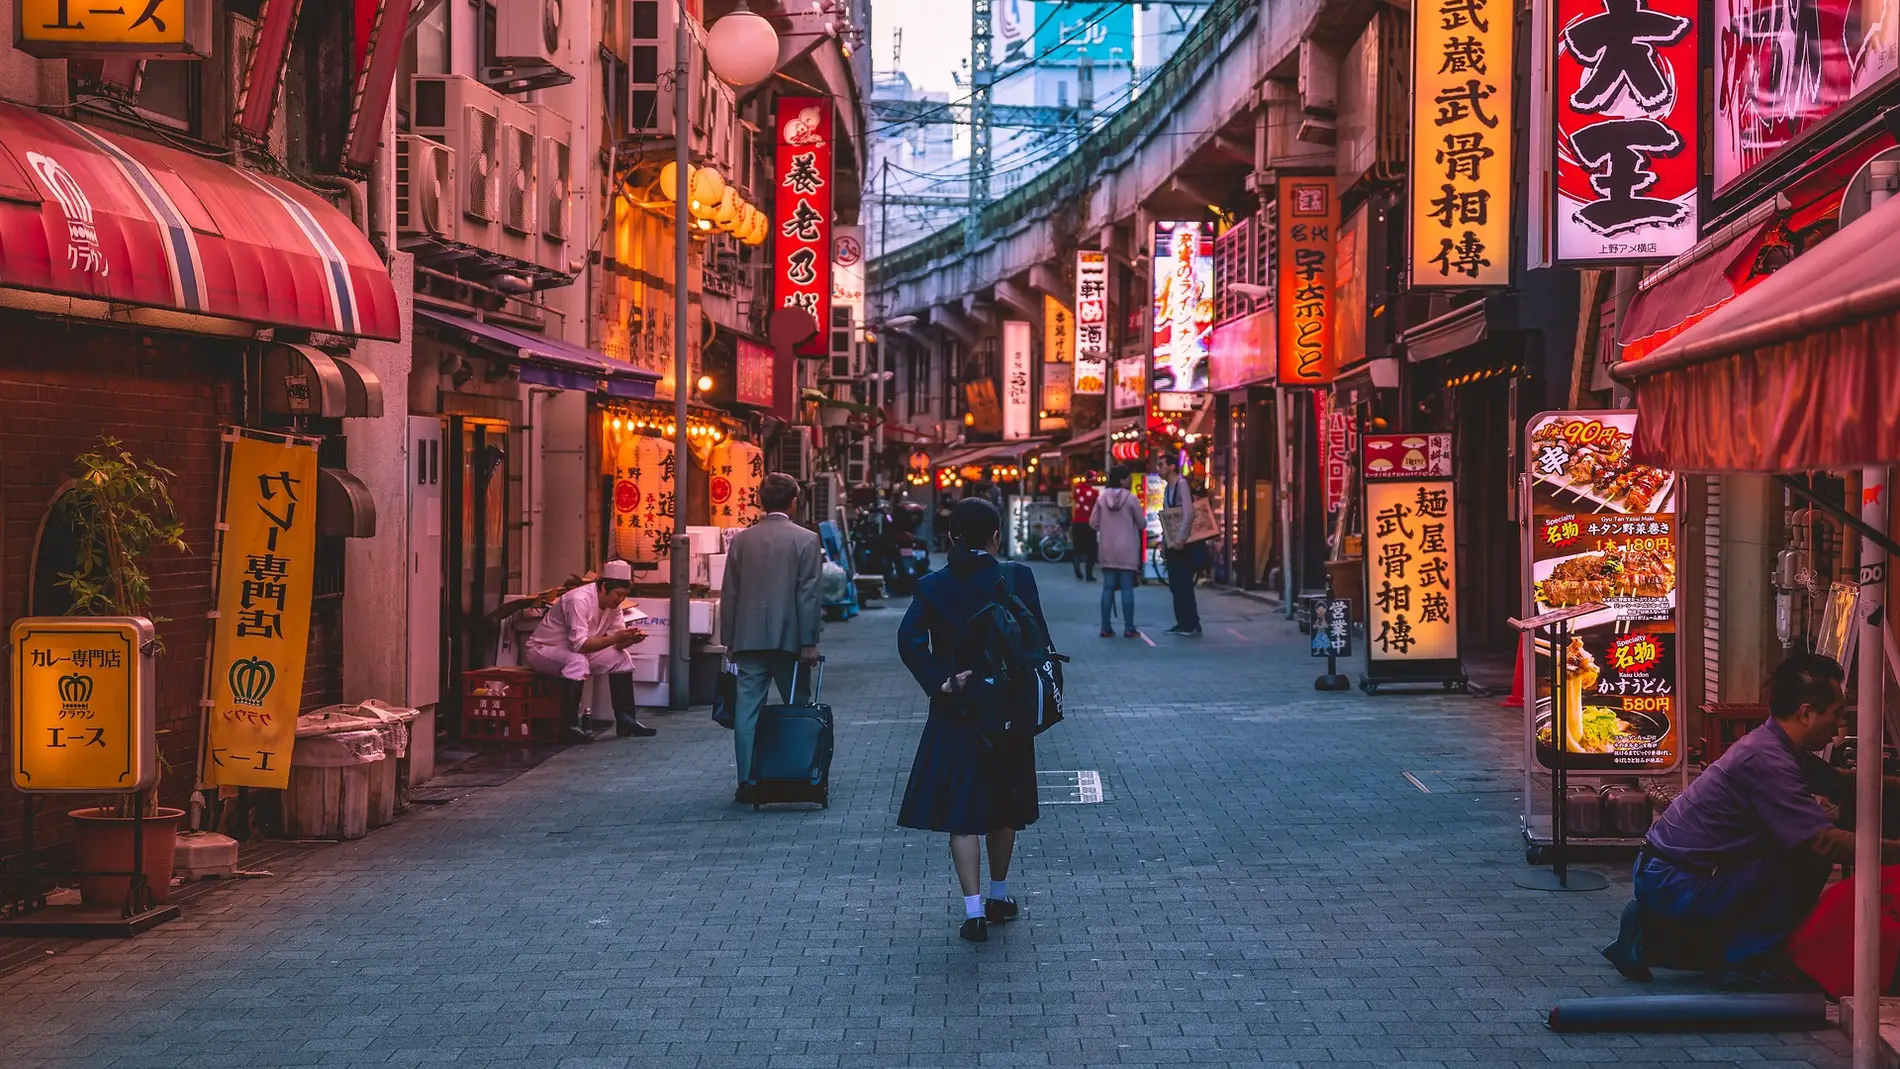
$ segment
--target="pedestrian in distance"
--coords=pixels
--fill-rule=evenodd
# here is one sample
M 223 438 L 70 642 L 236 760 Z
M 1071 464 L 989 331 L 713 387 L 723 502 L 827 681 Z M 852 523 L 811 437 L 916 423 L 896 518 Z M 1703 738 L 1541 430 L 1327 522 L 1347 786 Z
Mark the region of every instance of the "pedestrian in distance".
M 1119 464 L 1110 471 L 1108 482 L 1095 503 L 1089 522 L 1097 539 L 1103 582 L 1101 597 L 1101 637 L 1113 637 L 1112 616 L 1113 600 L 1119 590 L 1125 638 L 1140 637 L 1133 617 L 1135 580 L 1142 565 L 1142 544 L 1145 527 L 1144 511 L 1139 501 L 1127 487 L 1131 472 Z
M 765 514 L 757 523 L 734 536 L 729 546 L 720 607 L 721 639 L 737 669 L 737 700 L 733 724 L 738 803 L 750 803 L 752 760 L 760 710 L 774 684 L 784 702 L 792 702 L 795 675 L 801 692 L 809 692 L 809 673 L 800 676 L 796 670 L 801 662 L 808 666 L 818 662 L 823 619 L 820 592 L 823 555 L 819 536 L 790 519 L 801 488 L 789 474 L 775 472 L 765 475 L 756 494 Z
M 1195 585 L 1200 549 L 1186 541 L 1192 525 L 1193 501 L 1191 485 L 1182 470 L 1178 454 L 1170 451 L 1161 455 L 1158 469 L 1164 483 L 1163 499 L 1164 559 L 1176 620 L 1175 625 L 1167 630 L 1168 634 L 1193 637 L 1203 634 L 1196 600 Z M 1167 509 L 1178 509 L 1176 520 L 1170 529 Z
M 1091 517 L 1101 490 L 1091 481 L 1096 473 L 1091 474 L 1075 484 L 1072 494 L 1073 501 L 1069 528 L 1072 547 L 1071 556 L 1075 579 L 1094 582 L 1098 558 L 1098 543 L 1095 529 L 1091 525 Z
M 1033 573 L 1024 565 L 996 560 L 1001 517 L 989 502 L 971 497 L 954 506 L 950 527 L 952 546 L 946 565 L 923 578 L 897 633 L 900 657 L 930 699 L 930 712 L 918 746 L 898 818 L 901 827 L 947 834 L 953 865 L 965 904 L 959 937 L 972 942 L 987 942 L 989 925 L 1009 923 L 1019 915 L 1018 905 L 1009 894 L 1007 882 L 1016 834 L 1038 818 L 1033 735 L 1023 734 L 996 739 L 985 733 L 979 707 L 992 689 L 976 669 L 984 663 L 983 633 L 972 625 L 1007 592 L 1040 621 L 1042 612 Z M 986 844 L 991 880 L 987 897 L 981 893 L 981 851 Z
M 639 722 L 632 678 L 632 660 L 626 649 L 646 638 L 642 630 L 625 625 L 623 605 L 631 589 L 631 568 L 624 560 L 605 561 L 596 580 L 568 590 L 549 607 L 526 642 L 526 660 L 535 673 L 560 679 L 567 742 L 590 743 L 595 739 L 583 722 L 582 698 L 589 675 L 606 675 L 619 737 L 656 735 L 656 730 Z

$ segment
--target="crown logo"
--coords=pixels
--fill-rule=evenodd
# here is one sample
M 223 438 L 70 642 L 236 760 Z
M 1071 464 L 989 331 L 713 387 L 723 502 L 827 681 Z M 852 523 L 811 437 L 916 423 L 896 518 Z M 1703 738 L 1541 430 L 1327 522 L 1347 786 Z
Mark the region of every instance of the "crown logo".
M 88 676 L 76 672 L 59 678 L 57 685 L 61 703 L 68 706 L 83 706 L 89 701 L 93 688 L 93 680 Z
M 240 705 L 259 707 L 275 684 L 275 668 L 270 662 L 259 657 L 235 660 L 231 665 L 227 676 L 234 701 Z

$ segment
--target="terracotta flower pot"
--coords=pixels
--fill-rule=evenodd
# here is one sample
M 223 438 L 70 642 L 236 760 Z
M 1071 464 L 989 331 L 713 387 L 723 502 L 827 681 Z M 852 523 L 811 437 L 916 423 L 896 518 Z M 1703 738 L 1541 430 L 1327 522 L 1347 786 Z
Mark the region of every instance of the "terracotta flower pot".
M 107 815 L 107 811 L 98 807 L 70 811 L 74 826 L 76 868 L 82 871 L 129 871 L 133 865 L 133 818 Z M 175 856 L 177 828 L 185 813 L 179 809 L 159 808 L 144 820 L 143 865 L 155 904 L 168 901 Z M 129 892 L 129 877 L 81 877 L 78 881 L 84 905 L 120 908 Z

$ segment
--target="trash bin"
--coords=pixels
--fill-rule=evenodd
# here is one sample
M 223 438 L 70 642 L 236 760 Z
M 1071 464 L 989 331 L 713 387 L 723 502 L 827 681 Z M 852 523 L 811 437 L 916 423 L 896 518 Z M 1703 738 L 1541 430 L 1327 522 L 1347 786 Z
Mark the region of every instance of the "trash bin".
M 293 749 L 289 785 L 284 795 L 284 822 L 286 834 L 292 839 L 357 839 L 368 833 L 373 781 L 387 766 L 383 730 L 329 731 L 327 724 L 320 732 L 306 735 L 301 727 Z

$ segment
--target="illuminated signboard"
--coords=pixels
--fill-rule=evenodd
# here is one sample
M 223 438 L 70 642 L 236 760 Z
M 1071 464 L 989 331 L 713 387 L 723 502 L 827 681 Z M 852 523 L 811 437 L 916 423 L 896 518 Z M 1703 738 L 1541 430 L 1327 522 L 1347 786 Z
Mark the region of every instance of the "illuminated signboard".
M 1607 263 L 1670 259 L 1695 245 L 1698 221 L 1699 146 L 1697 0 L 1556 0 L 1554 222 L 1555 258 L 1560 263 Z
M 1027 438 L 1031 435 L 1034 400 L 1032 375 L 1031 324 L 1021 320 L 1005 320 L 1002 325 L 1003 369 L 1002 373 L 1003 437 L 1012 440 Z
M 15 45 L 22 51 L 45 58 L 103 57 L 169 59 L 206 58 L 212 54 L 213 6 L 210 0 L 126 0 L 114 3 L 89 3 L 84 0 L 15 0 Z
M 1162 393 L 1190 393 L 1208 390 L 1208 359 L 1213 317 L 1213 229 L 1211 223 L 1187 222 L 1160 222 L 1155 225 L 1152 248 L 1153 296 L 1153 390 Z
M 1279 311 L 1278 378 L 1282 386 L 1323 386 L 1334 380 L 1336 367 L 1332 350 L 1338 211 L 1333 180 L 1328 177 L 1282 178 L 1278 188 L 1278 268 L 1276 307 Z
M 1509 285 L 1511 259 L 1510 239 L 1513 115 L 1513 5 L 1496 0 L 1421 0 L 1413 5 L 1408 273 L 1413 288 L 1465 288 Z
M 134 792 L 150 785 L 158 774 L 154 715 L 153 628 L 149 619 L 117 617 L 35 617 L 19 620 L 12 629 L 11 773 L 14 786 L 22 792 Z
M 831 272 L 835 251 L 831 244 L 833 147 L 832 142 L 832 106 L 827 98 L 786 96 L 778 99 L 776 115 L 777 143 L 775 163 L 775 300 L 780 307 L 801 309 L 812 316 L 818 333 L 797 348 L 800 355 L 825 356 L 829 353 L 832 289 Z
M 1449 433 L 1364 435 L 1361 474 L 1365 483 L 1368 667 L 1454 663 L 1458 660 L 1456 520 Z
M 1108 375 L 1108 339 L 1107 257 L 1104 252 L 1082 251 L 1077 254 L 1075 357 L 1073 367 L 1073 394 L 1103 396 Z

